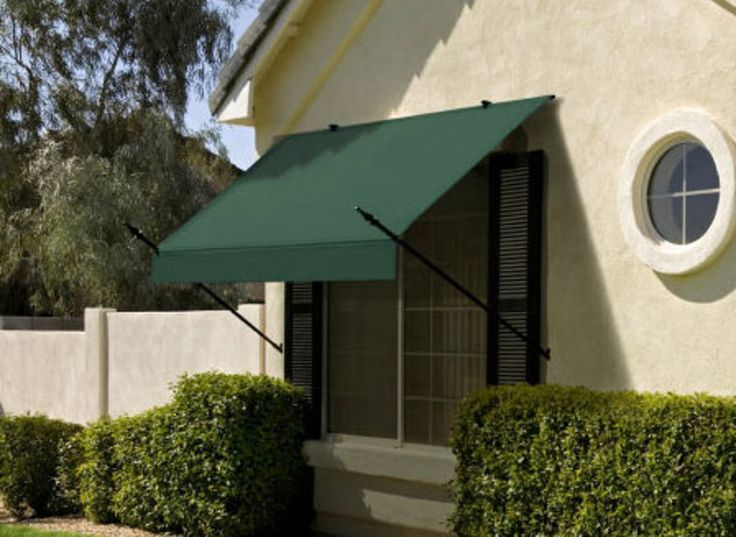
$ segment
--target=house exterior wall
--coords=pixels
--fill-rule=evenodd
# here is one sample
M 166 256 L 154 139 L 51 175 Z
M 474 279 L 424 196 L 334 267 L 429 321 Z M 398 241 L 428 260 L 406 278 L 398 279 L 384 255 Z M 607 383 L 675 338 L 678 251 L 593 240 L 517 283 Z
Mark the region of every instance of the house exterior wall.
M 736 345 L 736 316 L 730 315 L 736 305 L 736 246 L 731 244 L 709 267 L 687 276 L 660 276 L 640 262 L 626 244 L 619 224 L 617 194 L 625 158 L 638 134 L 659 117 L 677 108 L 695 108 L 712 117 L 729 136 L 736 137 L 736 109 L 732 106 L 736 84 L 736 14 L 714 1 L 673 0 L 635 1 L 504 2 L 500 0 L 466 0 L 434 2 L 430 11 L 425 0 L 382 1 L 304 111 L 302 102 L 326 62 L 350 32 L 352 22 L 370 2 L 354 0 L 318 2 L 306 16 L 301 31 L 284 48 L 278 61 L 262 77 L 255 89 L 257 146 L 261 153 L 299 117 L 291 131 L 322 129 L 329 123 L 349 124 L 471 105 L 483 98 L 499 101 L 544 94 L 557 94 L 556 102 L 524 124 L 528 149 L 545 149 L 548 159 L 545 232 L 545 335 L 554 355 L 544 377 L 548 383 L 579 384 L 602 389 L 627 389 L 728 394 L 736 384 L 736 365 L 729 351 Z
M 525 1 L 483 0 L 323 0 L 310 8 L 298 33 L 284 47 L 277 61 L 256 80 L 254 93 L 257 146 L 262 154 L 278 135 L 325 128 L 329 123 L 350 124 L 467 106 L 485 99 L 500 101 L 553 93 L 558 99 L 524 124 L 523 133 L 514 138 L 512 150 L 544 149 L 548 162 L 544 231 L 543 338 L 552 350 L 552 360 L 543 366 L 543 382 L 582 385 L 593 388 L 732 394 L 736 385 L 736 293 L 736 246 L 732 241 L 710 265 L 685 277 L 658 274 L 639 261 L 626 243 L 619 223 L 618 190 L 626 157 L 638 135 L 660 116 L 681 108 L 696 109 L 711 117 L 732 140 L 736 135 L 736 9 L 726 0 L 616 0 Z M 350 515 L 337 498 L 352 485 L 329 469 L 317 474 L 317 491 L 327 478 L 334 484 L 332 505 L 321 494 L 320 515 L 362 519 L 390 518 L 383 504 L 366 493 L 363 507 Z M 283 286 L 271 283 L 267 296 L 268 323 L 281 314 Z M 423 528 L 437 532 L 443 528 L 427 523 Z M 429 508 L 418 500 L 417 509 Z

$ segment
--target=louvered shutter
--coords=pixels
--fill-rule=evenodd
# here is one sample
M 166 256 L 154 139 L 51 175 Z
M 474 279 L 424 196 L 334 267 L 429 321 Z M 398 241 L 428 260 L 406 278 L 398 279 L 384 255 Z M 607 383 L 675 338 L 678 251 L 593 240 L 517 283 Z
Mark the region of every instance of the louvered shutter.
M 528 337 L 528 341 L 523 341 L 500 323 L 496 315 L 488 315 L 488 384 L 538 383 L 540 375 L 541 261 L 542 219 L 542 202 L 544 171 L 544 155 L 542 150 L 519 155 L 503 154 L 490 156 L 490 175 L 489 286 L 489 306 L 516 328 Z
M 286 283 L 285 299 L 285 376 L 292 384 L 303 389 L 307 400 L 306 430 L 309 438 L 319 438 L 321 433 L 322 367 L 322 283 L 306 282 L 308 283 Z

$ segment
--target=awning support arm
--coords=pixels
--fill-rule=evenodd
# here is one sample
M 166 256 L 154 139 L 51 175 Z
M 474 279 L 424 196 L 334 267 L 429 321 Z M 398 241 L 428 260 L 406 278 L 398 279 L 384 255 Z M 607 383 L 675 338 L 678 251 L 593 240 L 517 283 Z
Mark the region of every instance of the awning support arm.
M 279 352 L 283 354 L 283 345 L 276 343 L 252 323 L 248 320 L 233 307 L 207 286 L 201 283 L 193 284 L 205 293 L 220 305 L 224 307 L 274 348 Z M 157 245 L 144 235 L 142 231 L 128 223 L 124 224 L 134 238 L 139 239 L 155 252 L 156 255 L 159 255 L 159 250 Z
M 502 325 L 514 334 L 517 338 L 526 343 L 528 342 L 528 337 L 502 317 L 496 310 L 493 310 L 485 303 L 447 273 L 404 240 L 388 228 L 376 217 L 372 214 L 365 211 L 360 207 L 356 205 L 355 209 L 369 224 L 377 228 L 395 243 L 411 254 L 426 266 L 443 279 L 455 289 L 488 314 L 494 315 Z M 538 351 L 541 356 L 548 360 L 552 357 L 550 348 L 539 347 Z

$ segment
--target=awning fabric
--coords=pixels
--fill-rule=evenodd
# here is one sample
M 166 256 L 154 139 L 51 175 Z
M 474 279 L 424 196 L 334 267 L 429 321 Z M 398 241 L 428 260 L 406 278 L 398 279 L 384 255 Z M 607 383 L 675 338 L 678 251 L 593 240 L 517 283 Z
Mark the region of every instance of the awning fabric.
M 151 278 L 156 282 L 312 281 L 393 279 L 396 272 L 396 249 L 393 243 L 363 219 L 354 209 L 355 205 L 375 214 L 386 226 L 400 234 L 521 123 L 552 98 L 546 96 L 408 117 L 288 136 L 280 141 L 229 187 L 160 245 L 160 255 L 154 258 Z

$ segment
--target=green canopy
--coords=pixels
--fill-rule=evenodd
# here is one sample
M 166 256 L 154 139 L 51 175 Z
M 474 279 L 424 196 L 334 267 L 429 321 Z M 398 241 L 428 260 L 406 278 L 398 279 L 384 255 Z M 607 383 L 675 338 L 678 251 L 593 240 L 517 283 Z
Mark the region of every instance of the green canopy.
M 211 203 L 160 244 L 160 255 L 153 259 L 152 279 L 156 282 L 312 281 L 393 279 L 396 272 L 396 246 L 355 212 L 355 205 L 375 214 L 391 230 L 401 235 L 427 209 L 519 125 L 552 97 L 539 97 L 292 135 L 280 141 Z

